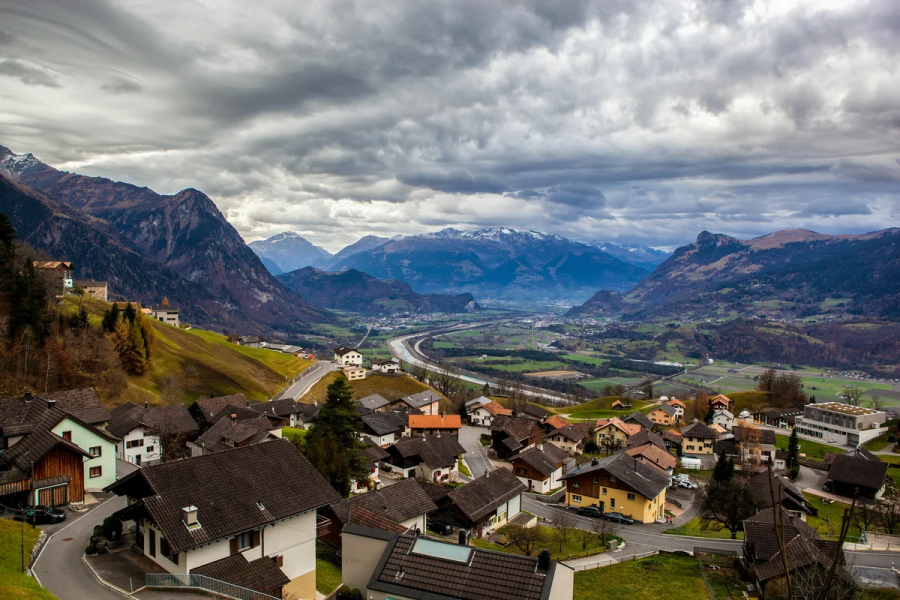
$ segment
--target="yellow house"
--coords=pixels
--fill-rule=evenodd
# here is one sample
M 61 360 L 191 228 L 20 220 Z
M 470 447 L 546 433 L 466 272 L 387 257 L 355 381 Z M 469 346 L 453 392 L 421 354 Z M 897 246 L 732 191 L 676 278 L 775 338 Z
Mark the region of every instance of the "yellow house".
M 626 423 L 617 417 L 598 419 L 594 431 L 594 437 L 595 443 L 599 446 L 603 446 L 604 440 L 611 439 L 620 441 L 623 447 L 629 437 L 641 431 L 641 425 L 634 423 Z
M 668 404 L 662 404 L 647 413 L 647 417 L 655 424 L 666 426 L 672 426 L 677 422 L 678 416 L 678 411 L 676 407 Z
M 581 465 L 579 469 L 566 475 L 563 479 L 566 486 L 566 501 L 569 506 L 579 507 L 588 506 L 596 506 L 605 513 L 616 512 L 626 515 L 641 523 L 652 523 L 664 517 L 668 479 L 667 473 L 649 464 L 623 453 Z
M 714 454 L 713 444 L 719 435 L 704 423 L 700 422 L 696 422 L 681 429 L 682 436 L 681 445 L 683 455 Z

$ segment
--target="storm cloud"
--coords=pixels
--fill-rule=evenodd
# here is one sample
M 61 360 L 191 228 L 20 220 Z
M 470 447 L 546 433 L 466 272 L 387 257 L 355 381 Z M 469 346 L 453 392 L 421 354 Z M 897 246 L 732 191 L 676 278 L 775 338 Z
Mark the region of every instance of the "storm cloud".
M 900 53 L 900 8 L 895 0 L 670 1 L 590 0 L 561 3 L 476 0 L 287 2 L 136 2 L 93 0 L 0 0 L 0 143 L 17 152 L 30 152 L 59 168 L 124 180 L 169 194 L 190 186 L 207 192 L 248 241 L 291 229 L 334 251 L 363 235 L 413 234 L 447 227 L 514 226 L 544 230 L 580 240 L 614 240 L 669 247 L 692 241 L 702 229 L 749 237 L 796 226 L 828 233 L 870 231 L 895 224 L 900 212 L 900 85 L 895 57 Z

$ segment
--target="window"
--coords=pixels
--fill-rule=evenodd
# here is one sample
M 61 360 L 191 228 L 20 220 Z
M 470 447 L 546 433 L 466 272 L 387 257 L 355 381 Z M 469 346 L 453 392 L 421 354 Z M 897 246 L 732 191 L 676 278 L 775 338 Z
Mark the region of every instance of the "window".
M 527 474 L 526 473 L 526 469 L 520 468 L 518 469 L 517 470 L 518 474 L 523 475 Z
M 72 432 L 70 431 L 63 431 L 62 434 L 63 439 L 70 441 L 72 440 Z
M 244 550 L 253 547 L 253 539 L 252 532 L 247 532 L 237 536 L 237 542 L 238 550 Z
M 135 440 L 131 440 L 126 442 L 126 448 L 128 448 L 143 447 L 144 443 L 144 439 L 139 439 Z
M 598 478 L 596 477 L 593 478 L 593 483 L 596 484 L 600 483 L 599 482 Z
M 102 468 L 101 466 L 97 466 L 95 467 L 90 467 L 89 473 L 89 477 L 92 478 L 101 477 L 102 475 Z
M 98 446 L 94 446 L 96 447 L 90 447 L 89 450 L 89 454 L 94 457 L 98 457 L 102 456 L 102 447 Z
M 582 501 L 582 497 L 578 495 L 573 495 L 572 497 L 572 501 L 575 502 L 579 503 Z
M 149 529 L 148 543 L 148 547 L 149 553 L 151 557 L 156 557 L 156 531 L 153 529 Z
M 154 446 L 148 446 L 145 451 L 149 453 L 154 451 Z
M 159 544 L 160 548 L 160 553 L 172 562 L 178 565 L 179 559 L 179 555 L 172 553 L 171 548 L 168 542 L 165 538 L 160 538 Z
M 610 500 L 610 504 L 611 508 L 615 508 L 615 503 L 616 505 L 615 498 L 611 498 Z
M 607 495 L 607 488 L 603 487 L 605 488 L 602 488 L 602 495 Z
M 580 487 L 580 483 L 576 481 L 574 482 L 572 482 L 572 487 L 575 489 L 579 489 Z
M 635 494 L 633 493 L 628 493 L 627 496 L 627 500 L 632 501 L 636 500 L 635 499 Z

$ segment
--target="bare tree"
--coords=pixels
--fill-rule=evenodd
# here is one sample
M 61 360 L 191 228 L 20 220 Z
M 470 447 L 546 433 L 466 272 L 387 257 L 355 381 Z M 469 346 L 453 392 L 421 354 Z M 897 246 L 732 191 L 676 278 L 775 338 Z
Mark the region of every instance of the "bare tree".
M 880 524 L 885 529 L 888 534 L 894 534 L 900 526 L 900 505 L 896 502 L 885 500 L 880 503 Z
M 757 390 L 765 392 L 771 392 L 776 375 L 775 369 L 769 368 L 760 375 L 757 386 Z
M 554 512 L 551 522 L 555 528 L 559 544 L 559 551 L 562 552 L 562 547 L 566 542 L 572 531 L 576 528 L 577 524 L 575 517 L 571 514 L 562 510 L 558 510 Z
M 165 375 L 158 384 L 158 388 L 164 405 L 171 405 L 183 403 L 184 390 L 180 380 L 171 372 Z
M 622 440 L 615 438 L 611 436 L 608 436 L 602 439 L 602 444 L 606 450 L 606 455 L 609 456 L 610 454 L 615 452 L 623 447 L 623 443 Z
M 876 410 L 882 411 L 885 407 L 885 403 L 882 397 L 874 393 L 871 398 L 872 398 L 873 405 Z
M 527 556 L 531 556 L 546 540 L 543 531 L 540 527 L 523 527 L 515 525 L 510 525 L 506 527 L 505 535 L 512 544 Z
M 427 377 L 427 370 L 424 366 L 418 365 L 412 365 L 409 370 L 409 374 L 415 379 L 423 383 Z
M 597 535 L 602 545 L 605 546 L 617 536 L 618 536 L 621 529 L 619 525 L 605 519 L 598 519 L 592 522 L 592 532 Z
M 864 392 L 863 390 L 858 388 L 853 387 L 848 389 L 846 395 L 848 402 L 852 406 L 859 406 Z
M 861 531 L 869 531 L 871 527 L 881 520 L 880 512 L 874 502 L 867 498 L 858 498 L 856 502 L 856 509 L 853 514 L 854 522 Z
M 575 530 L 576 539 L 581 545 L 583 553 L 588 547 L 596 538 L 595 534 L 591 531 L 584 529 L 579 528 Z

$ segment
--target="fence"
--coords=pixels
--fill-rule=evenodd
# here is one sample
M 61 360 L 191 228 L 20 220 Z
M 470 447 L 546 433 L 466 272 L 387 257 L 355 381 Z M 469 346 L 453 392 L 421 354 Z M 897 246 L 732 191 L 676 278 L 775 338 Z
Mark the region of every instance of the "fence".
M 220 596 L 237 600 L 281 600 L 274 596 L 201 575 L 189 574 L 151 574 L 147 573 L 145 579 L 145 587 L 190 588 L 205 590 Z
M 658 554 L 659 549 L 643 553 L 626 556 L 619 558 L 609 557 L 604 560 L 593 563 L 571 567 L 575 571 L 580 571 L 591 570 L 600 567 L 608 566 L 614 564 L 619 564 L 624 562 L 637 560 Z M 604 554 L 601 556 L 608 556 L 608 554 Z M 566 564 L 564 560 L 562 564 Z
M 738 557 L 738 552 L 718 550 L 695 547 L 694 554 L 698 561 L 702 579 L 707 590 L 710 600 L 718 600 L 707 573 L 703 558 L 703 555 L 728 556 L 733 559 Z M 729 590 L 729 599 L 733 597 Z

